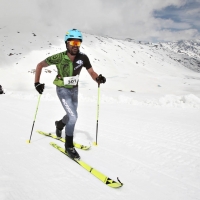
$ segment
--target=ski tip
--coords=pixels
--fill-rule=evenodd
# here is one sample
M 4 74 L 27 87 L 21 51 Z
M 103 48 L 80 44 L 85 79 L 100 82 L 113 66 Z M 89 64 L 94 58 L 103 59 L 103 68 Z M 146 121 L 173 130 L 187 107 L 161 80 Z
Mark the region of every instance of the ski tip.
M 123 186 L 123 183 L 119 180 L 118 176 L 117 178 L 118 182 L 122 185 L 120 186 Z
M 29 144 L 30 142 L 30 140 L 26 140 L 26 143 Z
M 92 145 L 97 146 L 97 143 L 95 142 L 92 143 L 94 144 Z

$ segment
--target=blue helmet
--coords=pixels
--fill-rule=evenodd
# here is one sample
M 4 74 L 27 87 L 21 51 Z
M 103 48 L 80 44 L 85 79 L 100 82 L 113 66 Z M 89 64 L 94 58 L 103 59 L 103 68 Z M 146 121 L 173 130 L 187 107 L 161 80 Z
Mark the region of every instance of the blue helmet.
M 66 33 L 65 38 L 65 42 L 70 39 L 78 39 L 82 42 L 83 39 L 82 34 L 79 30 L 75 29 L 71 29 L 73 30 L 70 30 Z

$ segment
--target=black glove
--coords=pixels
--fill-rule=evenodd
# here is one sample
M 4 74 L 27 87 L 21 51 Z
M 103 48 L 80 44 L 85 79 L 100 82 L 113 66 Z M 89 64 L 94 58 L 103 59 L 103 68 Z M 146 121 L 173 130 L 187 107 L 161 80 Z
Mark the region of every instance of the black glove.
M 100 74 L 96 79 L 97 82 L 100 83 L 105 83 L 106 82 L 106 78 Z
M 44 90 L 45 84 L 42 84 L 38 82 L 36 83 L 35 84 L 35 89 L 40 93 L 38 94 L 42 94 L 43 90 Z

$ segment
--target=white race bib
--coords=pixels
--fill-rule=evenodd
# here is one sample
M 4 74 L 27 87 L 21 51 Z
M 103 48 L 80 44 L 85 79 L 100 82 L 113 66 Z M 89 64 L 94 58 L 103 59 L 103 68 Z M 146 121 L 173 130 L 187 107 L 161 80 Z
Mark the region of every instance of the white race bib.
M 79 79 L 79 75 L 75 75 L 77 76 L 65 77 L 64 78 L 64 85 L 76 85 L 77 84 Z

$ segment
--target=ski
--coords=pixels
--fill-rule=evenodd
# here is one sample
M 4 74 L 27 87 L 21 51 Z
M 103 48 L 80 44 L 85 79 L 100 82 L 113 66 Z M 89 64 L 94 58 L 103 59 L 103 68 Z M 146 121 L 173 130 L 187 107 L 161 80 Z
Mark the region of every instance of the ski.
M 113 188 L 118 188 L 123 186 L 123 182 L 122 184 L 118 178 L 116 179 L 120 182 L 117 182 L 111 179 L 102 173 L 98 171 L 80 159 L 73 159 L 71 158 L 74 161 L 81 166 L 86 170 L 89 172 L 105 184 Z M 62 147 L 61 147 L 55 143 L 53 142 L 51 142 L 50 145 L 51 145 L 58 150 L 70 158 L 69 156 Z
M 55 139 L 65 143 L 65 139 L 61 137 L 57 137 L 56 134 L 48 133 L 41 131 L 38 130 L 37 132 L 42 135 L 44 135 Z M 80 144 L 79 144 L 75 142 L 73 143 L 75 147 L 83 150 L 87 150 L 90 149 L 91 146 L 87 146 Z

